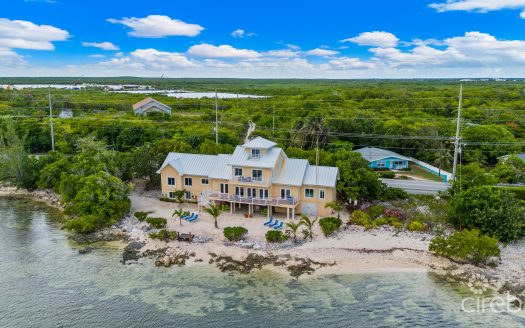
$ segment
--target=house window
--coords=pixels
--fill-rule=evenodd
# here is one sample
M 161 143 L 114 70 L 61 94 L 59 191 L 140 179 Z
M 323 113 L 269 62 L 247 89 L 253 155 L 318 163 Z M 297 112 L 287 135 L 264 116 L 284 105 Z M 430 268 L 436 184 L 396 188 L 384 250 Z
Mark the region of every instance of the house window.
M 281 199 L 287 199 L 291 198 L 291 193 L 290 189 L 281 189 Z
M 319 194 L 319 198 L 321 199 L 325 199 L 325 191 L 324 189 L 320 189 Z
M 255 181 L 262 181 L 262 170 L 252 170 L 252 179 Z
M 268 199 L 268 189 L 259 189 L 259 198 L 264 199 Z
M 185 186 L 192 186 L 192 178 L 184 178 L 185 184 Z
M 227 193 L 225 194 L 229 193 L 229 191 L 228 184 L 225 184 L 221 183 L 220 186 L 220 192 L 223 193 Z
M 185 196 L 186 200 L 191 200 L 192 196 L 191 192 L 189 191 L 185 191 Z
M 238 177 L 243 175 L 243 172 L 242 168 L 235 168 L 234 170 L 234 174 L 237 178 Z
M 209 183 L 209 180 L 207 178 L 203 178 L 202 180 L 201 178 L 201 184 L 206 185 L 210 184 Z
M 403 166 L 404 164 L 404 162 L 402 161 L 395 161 L 393 162 L 394 166 Z
M 252 149 L 251 152 L 251 158 L 258 159 L 260 158 L 260 149 Z
M 174 199 L 175 197 L 175 193 L 173 192 L 169 192 L 169 196 L 167 196 L 171 199 Z
M 168 185 L 171 186 L 175 186 L 175 178 L 173 177 L 168 177 Z
M 376 164 L 378 168 L 384 168 L 386 165 L 385 161 L 377 161 Z
M 306 188 L 305 191 L 305 197 L 308 198 L 313 198 L 314 196 L 314 189 L 308 188 Z

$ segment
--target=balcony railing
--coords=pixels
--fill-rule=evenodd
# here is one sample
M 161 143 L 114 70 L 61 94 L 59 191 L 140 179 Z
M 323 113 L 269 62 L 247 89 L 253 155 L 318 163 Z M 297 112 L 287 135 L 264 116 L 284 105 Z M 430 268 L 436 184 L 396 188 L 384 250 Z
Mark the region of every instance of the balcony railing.
M 250 204 L 262 206 L 294 206 L 298 203 L 297 199 L 292 197 L 284 199 L 278 198 L 261 198 L 245 196 L 237 195 L 233 195 L 226 193 L 222 193 L 214 191 L 206 191 L 204 194 L 205 197 L 211 200 L 217 200 L 221 201 L 234 202 L 246 204 Z
M 241 176 L 237 176 L 232 179 L 235 182 L 245 183 L 249 183 L 264 184 L 264 180 L 262 178 L 246 177 Z

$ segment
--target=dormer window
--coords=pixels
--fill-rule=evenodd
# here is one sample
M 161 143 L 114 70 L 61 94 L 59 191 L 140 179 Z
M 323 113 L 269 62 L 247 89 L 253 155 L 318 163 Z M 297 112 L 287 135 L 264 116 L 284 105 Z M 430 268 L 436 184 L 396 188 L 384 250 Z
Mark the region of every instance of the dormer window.
M 254 159 L 259 159 L 260 157 L 260 149 L 252 149 L 251 152 L 251 158 Z

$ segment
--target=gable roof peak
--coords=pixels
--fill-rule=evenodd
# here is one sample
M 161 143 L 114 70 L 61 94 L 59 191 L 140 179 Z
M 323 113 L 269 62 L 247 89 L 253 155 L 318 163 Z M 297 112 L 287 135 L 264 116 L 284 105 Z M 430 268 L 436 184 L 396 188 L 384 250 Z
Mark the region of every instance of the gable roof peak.
M 259 136 L 255 138 L 245 143 L 242 147 L 245 148 L 266 149 L 269 149 L 274 147 L 278 144 L 274 142 Z

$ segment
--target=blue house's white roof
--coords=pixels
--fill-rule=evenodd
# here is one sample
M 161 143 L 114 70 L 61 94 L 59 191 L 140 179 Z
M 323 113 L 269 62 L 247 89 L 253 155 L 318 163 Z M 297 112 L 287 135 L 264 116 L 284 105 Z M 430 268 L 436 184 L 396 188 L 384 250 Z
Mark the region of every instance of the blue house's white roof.
M 394 158 L 402 160 L 410 161 L 410 159 L 406 157 L 391 151 L 379 148 L 371 147 L 367 147 L 359 149 L 354 151 L 360 153 L 363 158 L 369 162 L 374 162 L 380 160 L 382 160 L 388 158 Z

